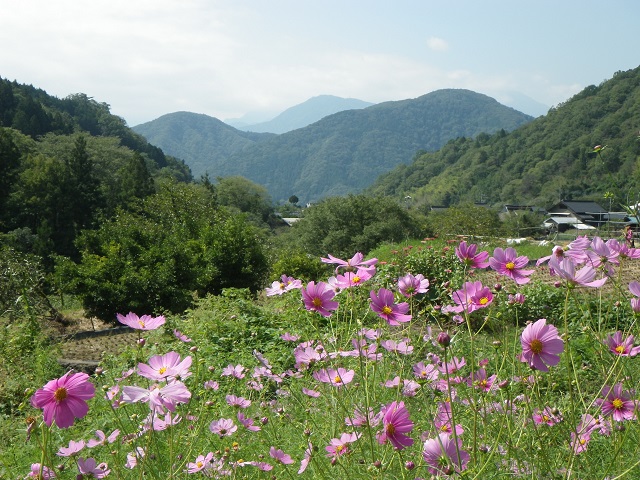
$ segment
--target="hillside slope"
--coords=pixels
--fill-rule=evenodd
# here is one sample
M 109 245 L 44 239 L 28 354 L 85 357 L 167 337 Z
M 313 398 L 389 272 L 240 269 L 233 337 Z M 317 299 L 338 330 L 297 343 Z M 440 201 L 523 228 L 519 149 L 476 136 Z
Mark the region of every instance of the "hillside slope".
M 459 139 L 451 141 L 439 151 L 420 155 L 409 165 L 400 166 L 380 177 L 367 192 L 374 194 L 394 195 L 400 199 L 409 194 L 417 204 L 438 205 L 483 199 L 491 203 L 530 203 L 547 206 L 563 198 L 589 197 L 603 201 L 606 193 L 615 195 L 615 200 L 628 204 L 639 199 L 640 187 L 640 142 L 638 138 L 640 123 L 640 67 L 624 72 L 618 72 L 609 80 L 597 86 L 589 86 L 566 102 L 550 110 L 548 114 L 509 133 L 498 132 L 492 136 L 482 134 L 474 139 Z M 594 152 L 595 145 L 607 146 L 599 154 Z

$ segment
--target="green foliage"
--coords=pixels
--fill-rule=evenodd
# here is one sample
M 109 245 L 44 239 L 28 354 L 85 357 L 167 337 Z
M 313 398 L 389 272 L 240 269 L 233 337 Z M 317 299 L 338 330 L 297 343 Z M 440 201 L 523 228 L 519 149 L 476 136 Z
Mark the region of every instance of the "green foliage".
M 492 135 L 479 136 L 474 140 L 467 138 L 452 139 L 438 151 L 418 155 L 410 166 L 402 166 L 380 177 L 368 192 L 374 194 L 394 195 L 398 199 L 410 194 L 416 203 L 431 205 L 447 205 L 462 202 L 472 202 L 484 197 L 490 204 L 505 203 L 524 203 L 547 207 L 562 199 L 581 198 L 601 198 L 604 192 L 613 192 L 617 202 L 629 205 L 628 196 L 640 188 L 640 144 L 637 140 L 637 132 L 640 121 L 640 67 L 626 72 L 619 72 L 598 87 L 589 87 L 566 102 L 550 110 L 547 114 L 509 133 L 499 131 Z M 593 147 L 599 144 L 608 148 L 599 155 L 593 152 Z
M 216 197 L 219 205 L 241 212 L 246 213 L 256 224 L 265 224 L 273 212 L 272 202 L 267 190 L 263 187 L 245 178 L 237 176 L 218 178 L 215 187 Z
M 317 281 L 327 274 L 327 265 L 321 262 L 318 256 L 309 254 L 302 250 L 289 247 L 277 252 L 277 259 L 271 267 L 271 278 L 275 280 L 279 279 L 283 275 L 289 276 L 306 281 Z
M 313 255 L 322 256 L 329 254 L 344 258 L 350 258 L 357 250 L 366 253 L 384 241 L 398 241 L 420 235 L 419 221 L 404 208 L 391 199 L 371 197 L 360 195 L 350 195 L 346 197 L 336 197 L 328 198 L 309 208 L 305 209 L 303 218 L 294 224 L 289 235 L 303 249 Z
M 76 270 L 75 292 L 83 297 L 83 303 L 88 313 L 107 320 L 114 318 L 116 313 L 132 311 L 148 313 L 166 310 L 180 312 L 189 307 L 194 295 L 202 295 L 231 287 L 248 288 L 254 291 L 262 287 L 268 267 L 260 231 L 248 224 L 243 216 L 230 214 L 216 208 L 211 192 L 202 186 L 167 183 L 160 186 L 159 193 L 146 198 L 136 211 L 121 211 L 113 218 L 103 223 L 97 231 L 84 231 L 79 240 L 82 259 Z
M 439 149 L 450 139 L 462 136 L 472 137 L 483 132 L 492 133 L 502 129 L 511 130 L 531 120 L 531 117 L 504 106 L 489 97 L 466 90 L 440 90 L 415 99 L 378 104 L 365 109 L 343 111 L 326 117 L 311 125 L 276 136 L 264 137 L 252 137 L 210 117 L 182 112 L 171 114 L 134 128 L 155 144 L 174 156 L 185 159 L 197 177 L 207 171 L 218 176 L 241 175 L 266 187 L 276 203 L 284 202 L 293 195 L 305 203 L 329 196 L 340 196 L 359 191 L 368 186 L 380 175 L 400 164 L 408 163 L 417 150 L 432 151 Z
M 496 211 L 492 209 L 470 204 L 450 207 L 445 210 L 433 212 L 428 216 L 427 221 L 430 228 L 436 235 L 446 238 L 455 235 L 496 237 L 503 234 L 503 226 Z

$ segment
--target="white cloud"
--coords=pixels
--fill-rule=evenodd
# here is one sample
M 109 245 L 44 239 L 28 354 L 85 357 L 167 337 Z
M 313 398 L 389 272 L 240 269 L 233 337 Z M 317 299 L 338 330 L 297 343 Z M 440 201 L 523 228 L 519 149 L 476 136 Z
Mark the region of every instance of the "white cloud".
M 433 36 L 427 39 L 427 44 L 428 48 L 434 51 L 438 51 L 439 52 L 448 50 L 449 46 L 447 41 L 441 38 Z

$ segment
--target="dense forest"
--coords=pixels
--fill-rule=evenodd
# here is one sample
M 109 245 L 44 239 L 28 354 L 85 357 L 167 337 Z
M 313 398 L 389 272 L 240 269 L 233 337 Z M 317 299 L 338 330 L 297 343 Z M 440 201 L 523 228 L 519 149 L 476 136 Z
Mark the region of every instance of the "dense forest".
M 602 200 L 605 194 L 627 204 L 637 201 L 640 190 L 639 138 L 640 116 L 640 67 L 629 71 L 615 73 L 613 78 L 597 86 L 589 86 L 566 102 L 551 109 L 549 113 L 509 133 L 500 131 L 492 135 L 484 134 L 451 140 L 440 151 L 418 154 L 410 165 L 402 165 L 382 176 L 368 190 L 369 194 L 394 196 L 399 199 L 410 195 L 416 205 L 450 205 L 465 201 L 484 201 L 490 204 L 520 203 L 548 206 L 561 199 L 586 198 Z M 604 149 L 595 151 L 598 144 Z
M 214 118 L 181 111 L 133 128 L 169 153 L 185 160 L 196 176 L 207 172 L 213 176 L 241 175 L 266 187 L 271 196 L 279 203 L 294 194 L 305 203 L 326 197 L 360 192 L 382 174 L 398 165 L 410 162 L 416 151 L 436 151 L 451 139 L 462 136 L 473 137 L 484 132 L 511 131 L 533 119 L 529 116 L 501 104 L 488 96 L 462 89 L 444 89 L 413 99 L 381 103 L 362 109 L 342 111 L 326 117 L 308 126 L 279 135 L 250 133 L 238 131 Z

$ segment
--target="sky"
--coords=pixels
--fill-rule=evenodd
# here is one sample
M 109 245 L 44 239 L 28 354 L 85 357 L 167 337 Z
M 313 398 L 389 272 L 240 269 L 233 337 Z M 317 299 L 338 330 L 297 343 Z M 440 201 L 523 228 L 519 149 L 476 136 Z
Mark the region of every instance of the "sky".
M 556 106 L 589 85 L 596 85 L 612 77 L 615 72 L 640 66 L 640 3 L 636 0 L 432 0 L 89 0 L 0 0 L 0 77 L 36 87 L 60 98 L 80 92 L 109 105 L 113 114 L 123 117 L 131 127 L 179 110 L 206 114 L 222 120 L 244 118 L 250 122 L 270 119 L 287 108 L 318 95 L 333 95 L 376 103 L 414 98 L 442 88 L 464 88 L 489 95 L 508 105 L 518 93 L 547 106 Z

